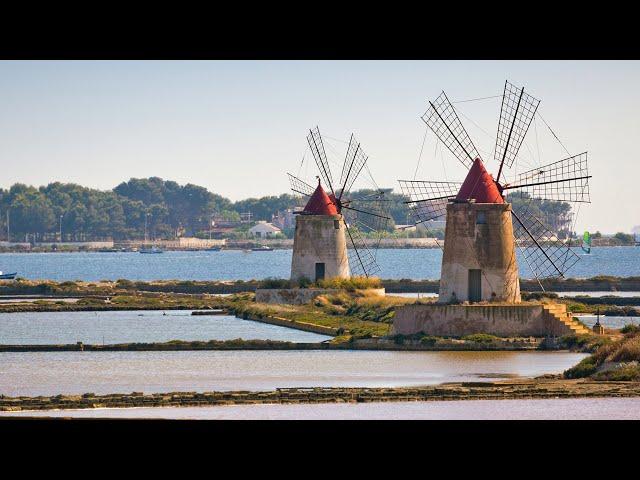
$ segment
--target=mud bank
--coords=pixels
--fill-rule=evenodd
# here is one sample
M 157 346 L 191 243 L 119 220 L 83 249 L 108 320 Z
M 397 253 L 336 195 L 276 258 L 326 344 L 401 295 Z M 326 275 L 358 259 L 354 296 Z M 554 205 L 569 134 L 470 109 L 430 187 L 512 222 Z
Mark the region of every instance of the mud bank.
M 579 380 L 542 379 L 531 380 L 455 383 L 432 386 L 404 388 L 295 388 L 256 392 L 239 391 L 233 392 L 172 392 L 146 395 L 142 393 L 96 395 L 92 393 L 81 395 L 60 395 L 49 397 L 12 397 L 0 396 L 0 411 L 12 411 L 107 408 L 156 407 L 183 407 L 249 404 L 265 404 L 370 402 L 472 400 L 527 399 L 597 397 L 640 397 L 640 382 L 598 382 Z

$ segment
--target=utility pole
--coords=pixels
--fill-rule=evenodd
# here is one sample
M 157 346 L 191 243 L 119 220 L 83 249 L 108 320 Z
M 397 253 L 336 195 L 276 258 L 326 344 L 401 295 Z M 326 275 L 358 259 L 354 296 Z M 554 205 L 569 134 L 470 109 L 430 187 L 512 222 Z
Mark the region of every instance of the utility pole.
M 62 243 L 62 223 L 63 215 L 65 214 L 61 214 L 59 218 L 59 242 Z

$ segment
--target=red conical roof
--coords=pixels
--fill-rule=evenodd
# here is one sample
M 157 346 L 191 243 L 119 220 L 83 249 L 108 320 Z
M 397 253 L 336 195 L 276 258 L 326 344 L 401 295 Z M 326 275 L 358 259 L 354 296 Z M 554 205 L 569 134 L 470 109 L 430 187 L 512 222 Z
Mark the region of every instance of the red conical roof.
M 336 206 L 329 196 L 326 194 L 319 181 L 317 188 L 311 196 L 302 213 L 304 214 L 319 215 L 337 215 L 338 213 Z
M 475 199 L 475 203 L 504 203 L 504 200 L 492 176 L 488 173 L 480 159 L 476 158 L 461 187 L 456 198 L 463 201 L 471 199 Z

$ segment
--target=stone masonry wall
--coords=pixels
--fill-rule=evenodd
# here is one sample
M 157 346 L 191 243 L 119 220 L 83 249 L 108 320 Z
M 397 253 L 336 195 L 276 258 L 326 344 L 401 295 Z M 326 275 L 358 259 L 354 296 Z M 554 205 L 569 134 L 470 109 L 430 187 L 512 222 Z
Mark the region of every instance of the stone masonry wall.
M 421 332 L 428 335 L 458 337 L 478 333 L 484 333 L 504 337 L 527 336 L 558 336 L 572 333 L 570 329 L 553 318 L 548 312 L 544 310 L 542 304 L 492 305 L 433 305 L 410 305 L 401 307 L 397 309 L 392 330 L 393 334 L 409 335 Z

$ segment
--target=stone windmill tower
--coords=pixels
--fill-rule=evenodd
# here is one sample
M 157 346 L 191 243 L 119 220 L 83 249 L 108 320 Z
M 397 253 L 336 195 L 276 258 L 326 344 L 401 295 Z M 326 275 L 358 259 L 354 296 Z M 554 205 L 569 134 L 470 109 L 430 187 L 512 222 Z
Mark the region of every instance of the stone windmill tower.
M 515 252 L 516 246 L 521 247 L 524 258 L 537 279 L 560 276 L 580 258 L 528 209 L 532 199 L 567 202 L 589 202 L 587 158 L 586 152 L 516 175 L 511 183 L 502 183 L 503 166 L 511 168 L 539 105 L 539 101 L 506 81 L 502 102 L 494 158 L 499 167 L 496 179 L 488 173 L 477 150 L 444 92 L 432 103 L 422 119 L 439 139 L 469 171 L 463 183 L 399 180 L 417 224 L 446 216 L 446 227 L 439 296 L 439 303 L 494 301 L 520 303 L 519 275 Z M 508 202 L 507 192 L 518 192 L 526 200 L 516 208 Z
M 352 188 L 366 164 L 368 158 L 352 134 L 346 153 L 338 190 L 334 190 L 331 170 L 325 153 L 324 144 L 318 128 L 310 130 L 307 140 L 319 171 L 318 183 L 315 187 L 293 175 L 288 173 L 292 191 L 306 198 L 306 205 L 303 210 L 297 213 L 291 271 L 291 280 L 298 280 L 304 278 L 315 281 L 327 278 L 349 278 L 352 274 L 370 276 L 380 271 L 375 257 L 378 241 L 371 249 L 364 238 L 366 233 L 379 237 L 390 219 L 384 212 L 385 208 L 384 191 L 375 191 L 365 197 L 353 198 L 350 194 Z

